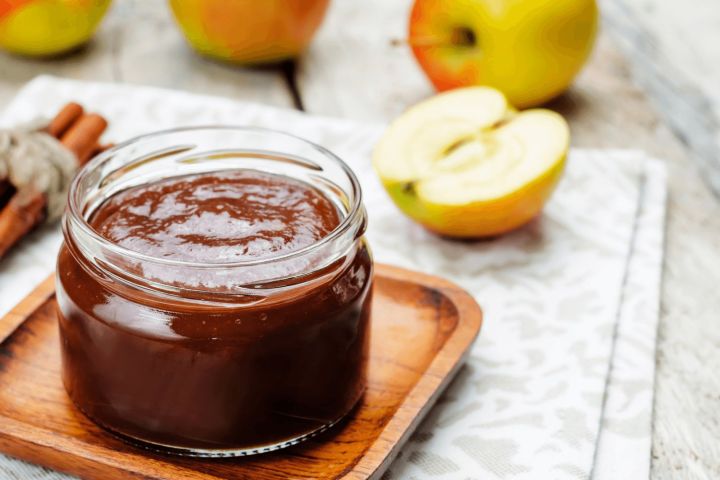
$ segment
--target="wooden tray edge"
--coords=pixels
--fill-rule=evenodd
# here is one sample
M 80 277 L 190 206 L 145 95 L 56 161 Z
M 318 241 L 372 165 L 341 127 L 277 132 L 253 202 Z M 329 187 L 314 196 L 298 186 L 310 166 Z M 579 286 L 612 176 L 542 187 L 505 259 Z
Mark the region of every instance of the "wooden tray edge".
M 381 434 L 355 466 L 342 478 L 348 480 L 364 479 L 373 480 L 379 479 L 395 458 L 407 440 L 421 422 L 459 370 L 469 354 L 470 348 L 479 334 L 483 320 L 482 310 L 472 296 L 456 284 L 440 277 L 384 264 L 376 264 L 378 272 L 387 277 L 399 280 L 411 282 L 439 290 L 452 301 L 458 311 L 458 324 L 416 384 L 397 409 L 396 413 L 384 428 Z M 418 398 L 428 398 L 423 404 Z
M 54 273 L 49 276 L 37 286 L 5 315 L 0 318 L 0 344 L 4 342 L 26 319 L 54 294 L 55 290 L 55 275 Z

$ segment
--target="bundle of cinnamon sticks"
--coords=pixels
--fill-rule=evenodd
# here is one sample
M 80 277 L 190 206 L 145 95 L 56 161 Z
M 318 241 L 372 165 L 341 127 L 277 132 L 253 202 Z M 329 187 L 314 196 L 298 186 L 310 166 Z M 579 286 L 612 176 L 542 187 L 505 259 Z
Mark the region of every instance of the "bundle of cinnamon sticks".
M 17 189 L 7 181 L 0 181 L 0 260 L 7 252 L 45 219 L 47 200 L 46 195 L 30 185 Z M 43 131 L 59 140 L 76 158 L 78 168 L 106 147 L 100 146 L 98 142 L 107 125 L 107 121 L 98 114 L 88 113 L 78 103 L 69 103 L 56 115 Z

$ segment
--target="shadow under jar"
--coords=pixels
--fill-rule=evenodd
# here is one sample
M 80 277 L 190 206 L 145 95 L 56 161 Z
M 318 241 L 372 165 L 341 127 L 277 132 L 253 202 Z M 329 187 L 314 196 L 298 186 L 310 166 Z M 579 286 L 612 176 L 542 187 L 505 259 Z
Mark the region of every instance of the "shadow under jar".
M 173 453 L 204 456 L 233 456 L 259 453 L 285 447 L 333 425 L 352 409 L 364 392 L 368 357 L 372 262 L 365 240 L 366 215 L 357 178 L 342 161 L 323 148 L 293 136 L 269 130 L 227 127 L 202 127 L 156 133 L 134 139 L 101 155 L 83 168 L 73 182 L 63 226 L 65 242 L 58 257 L 57 290 L 64 385 L 75 404 L 94 421 L 126 439 Z

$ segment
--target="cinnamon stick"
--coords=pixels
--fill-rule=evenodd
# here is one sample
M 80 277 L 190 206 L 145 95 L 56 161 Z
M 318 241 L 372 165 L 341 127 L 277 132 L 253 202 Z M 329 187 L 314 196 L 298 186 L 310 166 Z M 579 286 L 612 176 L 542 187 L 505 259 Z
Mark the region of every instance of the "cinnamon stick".
M 0 259 L 21 239 L 35 226 L 42 221 L 46 204 L 46 200 L 44 196 L 32 187 L 27 187 L 16 192 L 0 213 Z
M 43 221 L 47 204 L 47 199 L 44 194 L 31 187 L 29 187 L 15 193 L 0 213 L 0 260 L 19 241 L 36 226 Z M 66 119 L 74 117 L 63 109 L 51 124 L 55 123 L 54 132 L 59 132 L 61 143 L 73 153 L 81 165 L 90 158 L 98 143 L 99 139 L 107 125 L 106 120 L 97 114 L 84 114 L 80 111 L 80 116 L 71 121 L 69 126 L 65 127 L 58 117 L 64 115 Z
M 107 126 L 107 121 L 99 115 L 95 114 L 87 114 L 80 117 L 61 138 L 61 143 L 71 151 L 78 160 L 78 164 L 82 165 L 90 159 L 97 145 L 98 140 Z
M 56 138 L 60 139 L 65 132 L 83 115 L 84 109 L 78 103 L 70 102 L 62 108 L 60 112 L 55 117 L 45 129 L 45 132 Z

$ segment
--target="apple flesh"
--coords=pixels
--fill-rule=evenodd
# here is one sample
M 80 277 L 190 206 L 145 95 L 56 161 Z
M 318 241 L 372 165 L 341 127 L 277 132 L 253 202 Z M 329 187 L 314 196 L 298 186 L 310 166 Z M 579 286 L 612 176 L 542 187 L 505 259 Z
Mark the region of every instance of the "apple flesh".
M 566 89 L 583 66 L 592 50 L 597 31 L 598 12 L 595 0 L 415 0 L 409 24 L 409 40 L 415 57 L 436 88 L 441 91 L 464 86 L 485 85 L 502 90 L 513 105 L 521 109 L 539 105 L 557 96 Z
M 469 87 L 440 94 L 411 108 L 392 123 L 373 151 L 373 165 L 389 195 L 402 211 L 429 229 L 446 236 L 462 238 L 478 238 L 495 236 L 517 228 L 538 215 L 561 177 L 569 145 L 569 131 L 566 121 L 559 115 L 549 110 L 535 109 L 519 112 L 510 106 L 502 93 L 488 87 Z
M 177 21 L 190 45 L 201 54 L 225 61 L 241 64 L 254 64 L 276 62 L 296 56 L 306 48 L 323 19 L 330 0 L 170 0 L 171 7 Z

